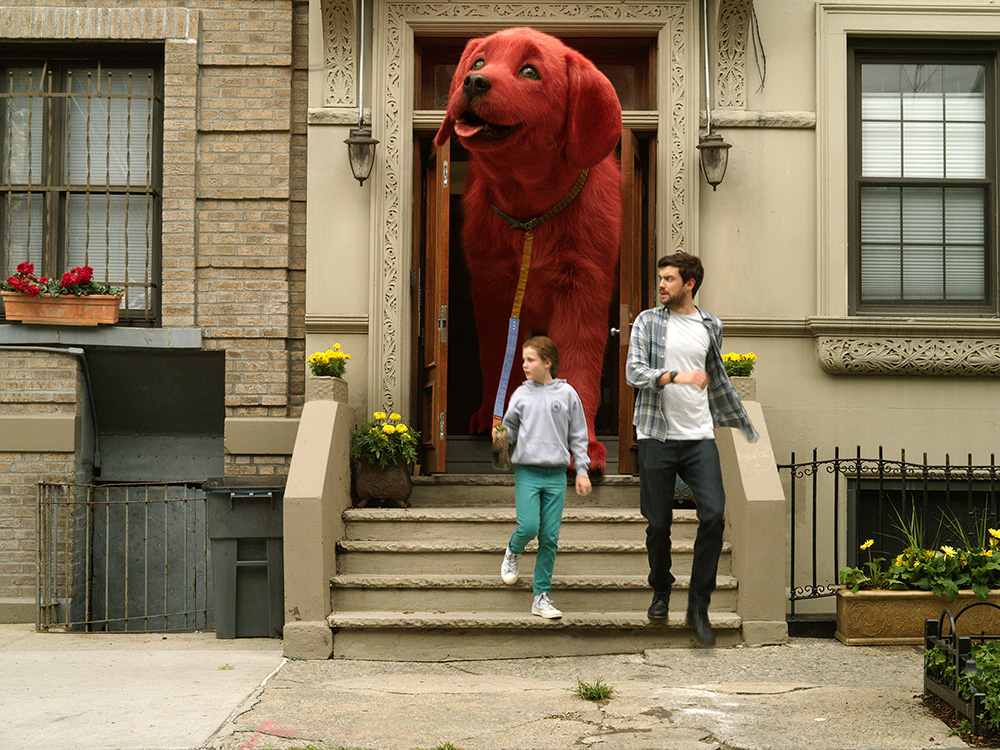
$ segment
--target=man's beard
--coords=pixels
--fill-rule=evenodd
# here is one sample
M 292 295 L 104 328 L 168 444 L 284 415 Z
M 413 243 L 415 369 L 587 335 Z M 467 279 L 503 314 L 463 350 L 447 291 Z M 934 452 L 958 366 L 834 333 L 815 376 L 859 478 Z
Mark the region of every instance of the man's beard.
M 668 297 L 663 303 L 668 309 L 675 310 L 686 307 L 691 300 L 692 299 L 683 293 L 677 296 L 668 295 Z

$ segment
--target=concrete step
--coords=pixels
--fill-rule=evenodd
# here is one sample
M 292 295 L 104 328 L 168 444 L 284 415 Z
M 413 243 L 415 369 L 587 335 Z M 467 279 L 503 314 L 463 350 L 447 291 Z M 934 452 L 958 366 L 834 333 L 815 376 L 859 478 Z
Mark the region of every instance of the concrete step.
M 514 478 L 512 474 L 447 474 L 414 477 L 413 493 L 409 499 L 413 508 L 458 506 L 467 507 L 514 507 Z M 593 492 L 585 497 L 577 497 L 568 477 L 567 482 L 567 503 L 577 507 L 598 507 L 639 508 L 639 488 L 638 477 L 631 475 L 603 475 L 592 478 Z
M 548 620 L 529 614 L 511 614 L 503 612 L 425 612 L 356 611 L 332 613 L 327 620 L 334 632 L 334 658 L 422 661 L 628 653 L 650 648 L 687 647 L 697 643 L 691 630 L 685 625 L 683 612 L 674 613 L 665 621 L 650 622 L 644 614 L 566 613 L 561 619 Z M 737 614 L 712 611 L 709 616 L 720 647 L 735 646 L 740 640 L 741 619 Z
M 513 507 L 414 507 L 406 509 L 374 508 L 358 508 L 345 511 L 346 538 L 351 540 L 416 541 L 439 539 L 460 539 L 464 541 L 495 541 L 509 536 L 516 526 L 516 513 Z M 637 509 L 566 507 L 563 513 L 560 541 L 606 540 L 644 542 L 646 522 Z M 694 509 L 675 510 L 672 538 L 678 540 L 693 540 L 697 532 L 697 518 Z
M 384 611 L 411 612 L 433 606 L 435 610 L 454 612 L 485 611 L 519 613 L 531 608 L 532 578 L 529 569 L 516 584 L 509 586 L 504 584 L 497 573 L 485 576 L 441 575 L 418 576 L 386 575 L 338 575 L 331 580 L 333 611 Z M 633 614 L 646 612 L 651 600 L 651 593 L 645 576 L 568 576 L 554 575 L 551 596 L 557 607 L 566 612 L 584 612 Z M 719 576 L 711 604 L 714 612 L 736 612 L 737 580 L 729 576 Z M 675 583 L 670 605 L 672 610 L 685 613 L 689 576 L 680 576 Z
M 409 575 L 450 574 L 473 575 L 497 575 L 507 539 L 505 535 L 493 542 L 444 541 L 440 540 L 422 541 L 344 540 L 338 543 L 337 560 L 339 574 L 383 574 L 404 571 Z M 565 575 L 648 575 L 648 564 L 645 545 L 641 542 L 560 541 L 556 564 Z M 672 544 L 672 572 L 676 575 L 690 575 L 694 541 L 678 540 Z M 718 575 L 729 575 L 731 571 L 731 544 L 724 541 Z M 521 561 L 524 570 L 533 569 L 537 541 L 528 545 Z

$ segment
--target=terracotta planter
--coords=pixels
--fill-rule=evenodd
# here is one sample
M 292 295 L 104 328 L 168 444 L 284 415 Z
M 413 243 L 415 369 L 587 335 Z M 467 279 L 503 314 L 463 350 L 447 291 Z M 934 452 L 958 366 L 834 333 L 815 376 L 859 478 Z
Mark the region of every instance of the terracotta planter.
M 331 376 L 317 376 L 307 372 L 305 401 L 330 400 L 344 403 L 348 403 L 348 385 L 345 380 Z
M 730 380 L 741 399 L 745 401 L 756 401 L 756 378 L 753 376 L 733 376 Z
M 384 502 L 395 504 L 401 507 L 408 507 L 413 484 L 410 464 L 406 463 L 391 464 L 384 469 L 378 465 L 365 461 L 357 461 L 356 466 L 356 474 L 355 491 L 358 507 L 364 507 L 372 503 L 378 504 Z
M 953 602 L 925 591 L 860 591 L 856 593 L 841 589 L 837 593 L 837 621 L 836 638 L 847 645 L 892 645 L 909 644 L 918 645 L 923 643 L 924 619 L 938 619 L 944 609 L 949 609 L 953 615 L 966 605 L 979 600 L 971 590 L 963 590 Z M 957 625 L 959 634 L 981 633 L 1000 634 L 1000 611 L 990 607 L 978 607 L 964 614 Z M 985 600 L 1000 604 L 1000 590 L 990 592 Z
M 91 295 L 78 297 L 73 295 L 62 295 L 55 297 L 46 294 L 35 297 L 18 292 L 5 292 L 1 292 L 7 321 L 20 321 L 24 323 L 69 326 L 95 326 L 99 324 L 114 324 L 118 322 L 121 302 L 121 297 L 112 295 Z

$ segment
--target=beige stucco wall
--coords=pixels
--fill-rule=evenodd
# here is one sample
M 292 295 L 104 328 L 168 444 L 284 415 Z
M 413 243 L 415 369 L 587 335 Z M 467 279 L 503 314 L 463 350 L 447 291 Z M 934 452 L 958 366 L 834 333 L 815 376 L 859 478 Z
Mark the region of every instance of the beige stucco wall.
M 767 79 L 761 89 L 751 46 L 747 46 L 743 111 L 712 111 L 722 134 L 733 146 L 724 183 L 713 192 L 696 172 L 689 176 L 689 196 L 697 208 L 692 247 L 706 262 L 707 279 L 698 302 L 723 318 L 727 326 L 726 351 L 754 351 L 758 356 L 758 393 L 777 461 L 784 462 L 794 450 L 801 459 L 817 447 L 824 458 L 837 446 L 851 453 L 858 444 L 870 455 L 883 445 L 888 455 L 927 455 L 931 462 L 971 453 L 986 463 L 994 450 L 1000 409 L 994 378 L 962 375 L 832 375 L 822 369 L 817 353 L 816 316 L 837 317 L 840 337 L 865 336 L 872 319 L 847 318 L 843 216 L 828 211 L 830 182 L 823 175 L 839 175 L 845 166 L 826 157 L 824 134 L 843 127 L 846 113 L 837 101 L 823 105 L 833 79 L 847 72 L 825 70 L 817 33 L 821 4 L 810 0 L 756 0 L 753 4 L 766 57 Z M 368 317 L 377 270 L 372 255 L 378 195 L 352 181 L 343 142 L 351 123 L 352 101 L 324 107 L 324 59 L 320 0 L 312 0 L 310 36 L 310 106 L 326 114 L 310 113 L 309 141 L 307 353 L 339 340 L 350 353 L 351 403 L 359 417 L 380 404 L 367 404 L 372 370 L 383 363 L 365 360 L 373 348 L 368 337 L 387 335 Z M 976 22 L 974 13 L 958 10 L 958 4 L 1000 18 L 987 0 L 958 3 L 861 2 L 849 5 L 864 9 L 916 7 L 937 12 L 953 8 L 965 21 L 920 20 L 920 12 L 906 19 L 896 13 L 868 14 L 881 34 L 900 28 L 930 32 Z M 993 322 L 955 320 L 949 338 L 960 337 L 965 323 L 977 337 L 1000 344 L 1000 328 Z M 898 334 L 910 338 L 942 336 L 925 320 Z M 392 220 L 408 221 L 412 205 L 407 195 Z M 381 143 L 375 170 L 398 143 Z M 713 25 L 710 46 L 714 62 L 720 35 Z M 693 82 L 704 107 L 704 79 Z M 720 5 L 718 0 L 708 3 L 713 21 Z M 336 279 L 338 292 L 330 293 L 331 279 Z M 688 52 L 701 55 L 700 43 Z M 370 89 L 370 64 L 365 84 Z M 838 37 L 823 43 L 840 44 Z

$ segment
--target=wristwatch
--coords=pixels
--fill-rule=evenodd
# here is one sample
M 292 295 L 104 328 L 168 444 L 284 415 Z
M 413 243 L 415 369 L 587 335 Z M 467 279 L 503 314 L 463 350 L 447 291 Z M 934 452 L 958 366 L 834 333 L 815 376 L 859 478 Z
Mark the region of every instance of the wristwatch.
M 678 371 L 670 371 L 669 373 L 669 377 L 668 384 L 672 384 L 674 381 L 677 375 L 679 374 Z

